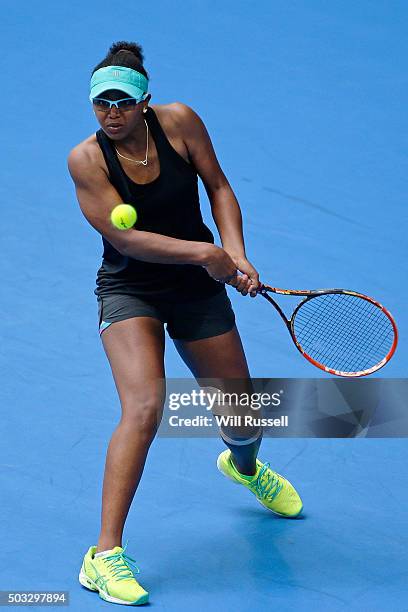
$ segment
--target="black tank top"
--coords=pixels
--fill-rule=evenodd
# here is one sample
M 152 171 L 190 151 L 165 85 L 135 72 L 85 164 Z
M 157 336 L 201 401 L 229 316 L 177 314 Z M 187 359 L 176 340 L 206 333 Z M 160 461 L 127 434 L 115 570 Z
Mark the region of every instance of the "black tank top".
M 170 144 L 153 109 L 149 106 L 145 117 L 157 149 L 160 165 L 160 176 L 146 184 L 135 183 L 125 173 L 120 163 L 112 141 L 101 128 L 95 133 L 98 143 L 102 150 L 109 173 L 109 180 L 117 190 L 123 202 L 131 204 L 135 207 L 138 217 L 135 228 L 130 231 L 143 230 L 185 240 L 214 243 L 214 236 L 208 227 L 204 224 L 200 209 L 197 173 L 193 165 L 185 161 Z M 122 255 L 102 236 L 104 250 L 102 264 L 97 273 L 95 294 L 103 296 L 115 293 L 130 294 L 141 297 L 180 301 L 192 300 L 212 296 L 223 290 L 224 285 L 211 278 L 203 267 L 198 265 L 182 264 L 166 264 L 146 262 Z

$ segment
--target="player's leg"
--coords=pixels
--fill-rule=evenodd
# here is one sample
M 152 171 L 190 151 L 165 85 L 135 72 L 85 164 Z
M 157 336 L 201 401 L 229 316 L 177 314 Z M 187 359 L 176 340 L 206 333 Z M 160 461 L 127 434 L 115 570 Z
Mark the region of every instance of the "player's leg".
M 271 469 L 268 462 L 262 463 L 257 457 L 262 435 L 262 428 L 256 428 L 252 431 L 246 427 L 243 432 L 230 428 L 227 432 L 223 426 L 220 435 L 232 453 L 225 451 L 218 457 L 217 464 L 219 470 L 230 479 L 248 488 L 266 508 L 277 514 L 288 518 L 298 516 L 302 509 L 302 501 L 292 484 L 282 476 Z M 214 337 L 191 341 L 176 341 L 176 346 L 185 362 L 197 378 L 238 378 L 249 377 L 244 354 L 238 332 L 235 327 L 231 331 Z M 246 433 L 246 439 L 241 437 L 242 433 Z M 237 382 L 233 381 L 233 389 Z
M 109 361 L 121 404 L 122 413 L 120 421 L 112 435 L 107 451 L 103 486 L 101 528 L 97 551 L 110 550 L 115 546 L 122 546 L 121 540 L 125 521 L 143 470 L 147 454 L 160 422 L 165 396 L 164 369 L 164 336 L 163 323 L 156 318 L 140 316 L 111 323 L 100 336 Z

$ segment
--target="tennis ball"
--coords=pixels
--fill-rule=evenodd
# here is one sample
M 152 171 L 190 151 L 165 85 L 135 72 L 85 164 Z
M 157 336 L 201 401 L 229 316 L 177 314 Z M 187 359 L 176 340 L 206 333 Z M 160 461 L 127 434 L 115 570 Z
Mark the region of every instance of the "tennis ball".
M 136 209 L 132 206 L 127 204 L 120 204 L 113 209 L 111 213 L 111 222 L 117 229 L 121 230 L 125 230 L 130 228 L 136 223 L 137 217 Z

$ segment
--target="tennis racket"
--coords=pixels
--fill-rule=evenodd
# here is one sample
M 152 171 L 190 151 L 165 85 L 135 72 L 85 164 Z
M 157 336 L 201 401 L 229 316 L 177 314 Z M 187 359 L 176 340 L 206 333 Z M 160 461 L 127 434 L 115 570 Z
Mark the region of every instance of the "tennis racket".
M 261 284 L 258 291 L 277 311 L 285 323 L 296 347 L 310 363 L 330 374 L 346 377 L 357 377 L 369 375 L 383 367 L 392 357 L 396 349 L 398 338 L 397 326 L 392 316 L 386 308 L 370 297 L 353 291 L 341 289 L 293 290 L 281 289 Z M 305 296 L 297 306 L 288 320 L 281 308 L 268 293 L 293 296 Z

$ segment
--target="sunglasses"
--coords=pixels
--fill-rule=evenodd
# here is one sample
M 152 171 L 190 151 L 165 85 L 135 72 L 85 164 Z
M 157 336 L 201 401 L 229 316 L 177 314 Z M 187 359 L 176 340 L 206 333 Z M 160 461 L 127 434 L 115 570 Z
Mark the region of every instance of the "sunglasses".
M 106 112 L 110 110 L 114 105 L 117 109 L 128 110 L 133 108 L 142 101 L 145 100 L 148 94 L 144 94 L 141 98 L 126 98 L 113 101 L 97 97 L 92 99 L 92 103 L 98 110 Z

